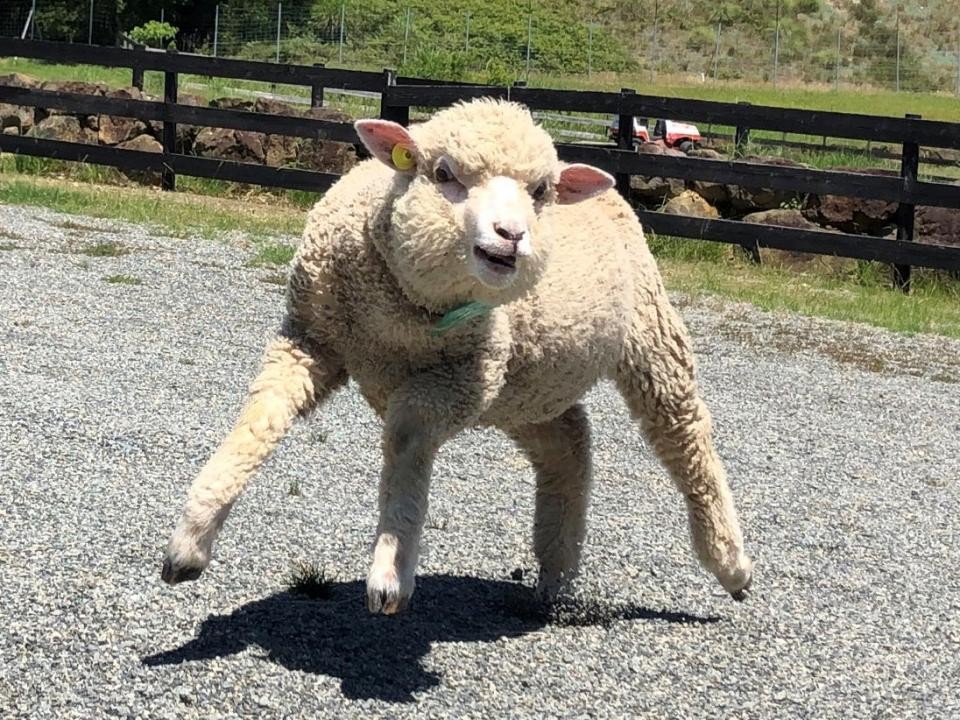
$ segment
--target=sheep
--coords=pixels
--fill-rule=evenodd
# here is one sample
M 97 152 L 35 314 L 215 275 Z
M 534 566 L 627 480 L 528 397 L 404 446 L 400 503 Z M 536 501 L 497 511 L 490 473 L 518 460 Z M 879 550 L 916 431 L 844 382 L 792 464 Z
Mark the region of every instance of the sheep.
M 578 575 L 591 479 L 590 425 L 581 398 L 600 380 L 612 380 L 686 502 L 693 546 L 700 562 L 737 601 L 745 598 L 753 575 L 725 472 L 712 443 L 711 416 L 699 392 L 687 329 L 671 304 L 635 213 L 612 188 L 613 177 L 589 165 L 560 163 L 552 139 L 521 104 L 483 98 L 455 104 L 408 128 L 385 120 L 360 120 L 354 126 L 371 156 L 341 178 L 311 210 L 290 272 L 285 313 L 234 427 L 194 480 L 166 551 L 161 577 L 170 584 L 197 578 L 208 565 L 214 541 L 244 486 L 298 417 L 312 411 L 351 379 L 383 422 L 378 528 L 367 584 L 368 610 L 389 615 L 406 607 L 412 595 L 433 460 L 441 445 L 469 427 L 494 426 L 505 432 L 528 457 L 537 475 L 533 544 L 540 568 L 535 592 L 546 604 L 556 599 Z

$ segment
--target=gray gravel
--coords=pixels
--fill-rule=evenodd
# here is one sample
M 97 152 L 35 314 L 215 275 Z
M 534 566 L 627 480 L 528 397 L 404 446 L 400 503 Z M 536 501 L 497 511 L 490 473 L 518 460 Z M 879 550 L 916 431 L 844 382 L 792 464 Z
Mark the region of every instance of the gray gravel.
M 282 309 L 281 287 L 267 281 L 276 270 L 246 267 L 250 246 L 166 237 L 148 228 L 66 216 L 34 208 L 0 207 L 0 579 L 0 718 L 185 717 L 521 717 L 954 718 L 960 716 L 960 488 L 960 344 L 934 337 L 904 337 L 863 327 L 759 312 L 738 304 L 677 298 L 696 340 L 702 385 L 711 409 L 757 571 L 752 598 L 737 605 L 696 565 L 689 545 L 682 502 L 641 442 L 615 392 L 603 385 L 588 398 L 596 439 L 596 489 L 578 603 L 556 618 L 543 618 L 530 607 L 532 474 L 519 453 L 496 432 L 470 432 L 445 448 L 438 463 L 419 583 L 412 612 L 393 618 L 367 616 L 362 589 L 374 530 L 379 423 L 351 387 L 292 432 L 230 517 L 213 564 L 201 581 L 171 588 L 159 581 L 161 552 L 190 480 L 229 427 Z M 312 600 L 285 592 L 292 562 L 315 561 L 335 580 L 330 600 Z M 80 249 L 104 241 L 120 241 L 132 252 L 120 257 L 87 257 Z M 119 274 L 138 277 L 142 285 L 113 284 L 102 278 Z

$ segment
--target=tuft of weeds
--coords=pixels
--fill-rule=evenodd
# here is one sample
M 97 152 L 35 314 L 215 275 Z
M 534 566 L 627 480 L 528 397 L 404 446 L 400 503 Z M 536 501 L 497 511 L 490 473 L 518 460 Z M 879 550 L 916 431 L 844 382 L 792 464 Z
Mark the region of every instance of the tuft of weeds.
M 290 245 L 282 243 L 264 243 L 258 247 L 256 255 L 248 261 L 247 266 L 251 267 L 276 266 L 283 266 L 289 264 L 292 260 L 296 252 L 296 248 Z
M 273 273 L 262 277 L 261 276 L 260 281 L 266 283 L 281 286 L 285 286 L 287 283 L 287 276 L 281 273 Z
M 119 231 L 114 228 L 108 228 L 96 226 L 79 222 L 71 219 L 60 221 L 51 224 L 64 229 L 86 232 L 113 233 L 118 233 Z
M 11 251 L 19 249 L 21 247 L 12 243 L 0 243 L 0 251 Z
M 291 592 L 304 595 L 312 599 L 329 599 L 332 595 L 332 581 L 326 577 L 324 571 L 312 562 L 299 560 L 294 563 L 288 585 Z
M 129 254 L 130 250 L 120 243 L 112 241 L 107 241 L 84 247 L 78 252 L 91 257 L 118 257 Z
M 143 283 L 141 279 L 135 276 L 120 274 L 106 276 L 102 279 L 107 283 L 114 284 L 128 285 L 135 286 L 142 285 Z
M 299 480 L 294 479 L 290 481 L 288 488 L 288 495 L 300 497 L 302 494 L 301 486 Z

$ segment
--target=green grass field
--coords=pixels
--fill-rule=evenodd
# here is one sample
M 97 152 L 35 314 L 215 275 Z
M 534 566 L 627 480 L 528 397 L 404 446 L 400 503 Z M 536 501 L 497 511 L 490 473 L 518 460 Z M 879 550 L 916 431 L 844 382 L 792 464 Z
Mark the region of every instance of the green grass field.
M 960 284 L 934 272 L 915 271 L 914 291 L 907 296 L 891 288 L 887 268 L 869 263 L 858 263 L 855 270 L 840 273 L 806 272 L 755 266 L 723 244 L 651 236 L 650 245 L 658 259 L 668 288 L 696 295 L 714 295 L 746 302 L 761 308 L 871 324 L 905 333 L 933 333 L 960 338 Z M 282 199 L 261 200 L 221 198 L 185 192 L 165 193 L 147 188 L 115 188 L 48 178 L 0 175 L 0 203 L 43 206 L 60 211 L 155 225 L 159 231 L 185 238 L 223 239 L 227 231 L 239 231 L 256 252 L 251 262 L 256 265 L 282 265 L 288 262 L 305 223 L 306 210 Z M 9 248 L 17 247 L 16 238 L 10 238 Z

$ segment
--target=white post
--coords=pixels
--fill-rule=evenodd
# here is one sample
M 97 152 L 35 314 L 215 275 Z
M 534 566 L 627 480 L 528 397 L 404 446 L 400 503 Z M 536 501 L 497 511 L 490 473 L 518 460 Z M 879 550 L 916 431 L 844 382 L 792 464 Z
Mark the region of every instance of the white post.
M 88 45 L 92 45 L 93 26 L 94 10 L 94 0 L 90 0 L 89 18 L 88 29 Z
M 32 0 L 31 7 L 31 15 L 30 35 L 32 41 L 35 37 L 36 15 L 36 0 Z
M 161 23 L 165 22 L 164 10 L 165 9 L 161 7 L 160 17 L 160 21 Z
M 465 43 L 465 52 L 469 52 L 470 28 L 470 13 L 468 10 L 466 13 L 466 20 Z
M 773 87 L 776 88 L 778 79 L 779 53 L 779 39 L 780 27 L 781 1 L 778 0 L 777 4 L 776 17 L 775 42 L 774 55 L 773 82 Z
M 343 63 L 344 28 L 345 22 L 345 3 L 342 3 L 341 8 L 340 30 L 339 39 L 339 63 Z
M 405 26 L 402 57 L 402 64 L 406 66 L 407 58 L 407 52 L 411 18 L 411 9 L 408 5 L 406 12 Z
M 839 90 L 840 67 L 841 63 L 841 49 L 842 27 L 838 27 L 837 34 L 835 68 L 835 79 L 834 86 L 835 92 Z
M 282 11 L 282 2 L 278 2 L 277 22 L 276 39 L 276 62 L 280 63 L 280 45 L 281 33 Z
M 593 23 L 588 23 L 588 78 L 592 77 L 592 47 L 593 27 Z
M 714 63 L 713 76 L 715 82 L 718 80 L 718 65 L 721 40 L 722 26 L 722 22 L 718 22 L 718 26 L 716 36 L 716 42 Z
M 213 48 L 213 56 L 217 58 L 218 44 L 219 13 L 219 2 L 215 7 L 215 23 L 214 27 Z

